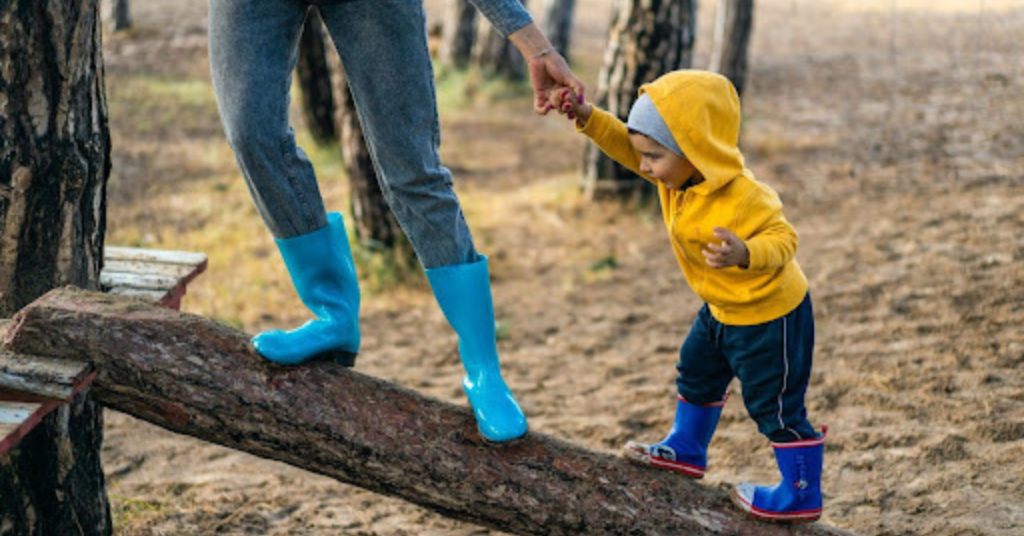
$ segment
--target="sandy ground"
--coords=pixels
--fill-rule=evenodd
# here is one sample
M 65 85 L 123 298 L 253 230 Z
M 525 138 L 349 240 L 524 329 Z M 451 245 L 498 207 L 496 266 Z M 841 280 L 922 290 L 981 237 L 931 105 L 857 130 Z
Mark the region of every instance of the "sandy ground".
M 1023 5 L 1016 1 L 766 0 L 758 2 L 742 144 L 754 173 L 779 191 L 802 238 L 798 259 L 811 280 L 818 323 L 816 365 L 807 401 L 813 421 L 830 427 L 825 466 L 826 522 L 864 535 L 1007 536 L 1024 534 L 1024 140 Z M 558 120 L 533 118 L 527 107 L 470 105 L 444 116 L 444 157 L 453 169 L 481 250 L 492 256 L 497 316 L 507 334 L 500 343 L 506 378 L 520 398 L 533 429 L 613 453 L 628 439 L 659 440 L 672 419 L 675 355 L 700 304 L 681 279 L 658 216 L 649 210 L 583 202 L 575 188 L 583 141 Z M 103 454 L 119 529 L 125 535 L 466 535 L 499 534 L 308 473 L 167 432 L 109 410 Z M 173 246 L 174 231 L 218 223 L 177 218 L 157 210 L 161 192 L 182 187 L 213 166 L 240 182 L 230 163 L 201 167 L 185 146 L 196 139 L 225 151 L 216 118 L 182 119 L 179 127 L 152 139 L 129 139 L 126 125 L 156 111 L 115 109 L 112 113 L 115 167 L 110 190 L 112 236 L 133 225 Z M 362 371 L 464 405 L 455 340 L 426 290 L 416 289 L 364 299 Z M 137 32 L 107 41 L 108 81 L 138 75 L 194 78 L 207 95 L 205 1 L 134 1 Z M 770 448 L 744 412 L 736 385 L 711 448 L 707 486 L 724 486 L 744 479 L 768 483 L 776 476 Z M 295 324 L 304 316 L 297 306 L 255 316 L 229 312 L 202 296 L 226 278 L 245 289 L 250 285 L 211 251 L 211 270 L 190 288 L 186 311 L 235 316 L 247 331 Z M 581 0 L 577 28 L 580 71 L 594 88 L 610 12 L 609 0 Z M 705 64 L 714 2 L 703 2 L 696 66 Z M 324 186 L 329 201 L 343 187 L 336 181 Z M 269 286 L 287 294 L 287 286 L 279 280 Z

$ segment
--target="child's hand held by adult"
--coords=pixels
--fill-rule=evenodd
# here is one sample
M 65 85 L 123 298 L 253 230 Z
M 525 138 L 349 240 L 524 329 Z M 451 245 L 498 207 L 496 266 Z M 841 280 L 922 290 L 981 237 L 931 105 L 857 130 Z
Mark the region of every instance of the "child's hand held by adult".
M 585 125 L 590 116 L 592 109 L 591 105 L 582 94 L 578 93 L 571 88 L 567 87 L 559 87 L 552 91 L 549 96 L 549 100 L 544 113 L 555 109 L 561 115 L 565 116 L 571 120 L 578 120 L 581 126 Z

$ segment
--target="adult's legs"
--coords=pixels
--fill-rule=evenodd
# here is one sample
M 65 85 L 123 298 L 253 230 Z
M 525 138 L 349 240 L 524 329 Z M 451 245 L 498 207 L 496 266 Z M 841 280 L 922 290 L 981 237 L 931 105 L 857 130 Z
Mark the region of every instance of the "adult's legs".
M 341 214 L 332 214 L 329 225 L 312 166 L 304 153 L 295 143 L 293 132 L 288 123 L 289 91 L 297 53 L 297 44 L 309 6 L 303 0 L 210 0 L 210 51 L 212 76 L 223 125 L 259 213 L 274 236 L 297 293 L 316 318 L 293 331 L 267 331 L 253 338 L 253 346 L 267 359 L 282 364 L 297 364 L 315 357 L 332 358 L 351 367 L 360 344 L 358 317 L 361 296 Z
M 454 189 L 450 172 L 442 165 L 439 152 L 440 136 L 433 71 L 427 47 L 426 22 L 421 2 L 410 0 L 352 0 L 343 2 L 320 2 L 321 13 L 340 55 L 384 195 L 426 269 L 476 262 L 479 258 Z
M 491 441 L 506 441 L 522 436 L 528 429 L 521 409 L 501 376 L 495 338 L 494 315 L 486 257 L 477 254 L 452 184 L 452 177 L 439 158 L 440 133 L 433 74 L 427 47 L 426 24 L 422 3 L 415 0 L 357 0 L 344 2 L 320 2 L 321 13 L 340 54 L 383 193 L 422 262 L 436 298 L 451 326 L 458 333 L 460 355 L 467 373 L 462 383 L 483 436 Z
M 313 168 L 305 154 L 296 144 L 289 122 L 289 109 L 292 74 L 297 58 L 297 45 L 308 8 L 307 2 L 299 0 L 211 0 L 209 11 L 209 43 L 212 79 L 223 126 L 258 211 L 275 238 L 286 239 L 316 231 L 327 225 L 326 216 Z

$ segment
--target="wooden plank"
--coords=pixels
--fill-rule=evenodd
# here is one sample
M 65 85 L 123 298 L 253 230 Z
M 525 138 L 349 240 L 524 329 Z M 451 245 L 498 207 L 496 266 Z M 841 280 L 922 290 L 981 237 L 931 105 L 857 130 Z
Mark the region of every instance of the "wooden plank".
M 186 264 L 179 264 L 139 261 L 112 259 L 108 258 L 104 260 L 103 273 L 126 273 L 156 275 L 183 279 L 189 276 L 195 272 L 198 266 Z
M 37 410 L 44 404 L 37 403 L 30 403 L 10 402 L 0 401 L 0 424 L 11 425 L 20 425 L 25 421 Z
M 19 442 L 48 412 L 69 400 L 94 379 L 96 374 L 90 364 L 59 359 L 15 354 L 0 347 L 0 457 Z M 101 286 L 109 289 L 110 294 L 135 298 L 177 310 L 189 282 L 206 269 L 207 256 L 201 253 L 117 247 L 106 247 L 104 251 L 104 267 L 100 279 Z M 9 319 L 0 319 L 0 340 L 4 339 L 10 323 Z
M 198 266 L 207 264 L 207 256 L 202 253 L 182 251 L 119 247 L 107 246 L 104 251 L 104 259 L 109 260 L 155 262 L 169 264 L 178 264 Z
M 5 456 L 9 450 L 19 443 L 48 413 L 63 403 L 55 401 L 40 403 L 31 403 L 0 401 L 0 457 Z
M 106 288 L 115 288 L 122 287 L 143 289 L 164 290 L 174 289 L 181 284 L 181 278 L 141 273 L 108 272 L 105 268 L 101 274 L 100 283 Z
M 46 357 L 19 355 L 0 347 L 0 388 L 25 393 L 29 393 L 43 397 L 60 401 L 68 401 L 77 389 L 93 370 L 89 363 Z
M 106 247 L 105 251 L 104 268 L 101 274 L 101 284 L 111 294 L 139 299 L 177 310 L 186 292 L 186 285 L 206 269 L 207 259 L 205 254 L 192 252 L 118 247 Z
M 138 289 L 132 288 L 118 288 L 109 289 L 108 293 L 112 295 L 121 296 L 138 299 L 151 303 L 163 304 L 171 298 L 167 290 Z
M 54 358 L 17 354 L 0 347 L 0 458 L 21 441 L 48 413 L 64 404 L 90 384 L 97 377 L 91 363 Z

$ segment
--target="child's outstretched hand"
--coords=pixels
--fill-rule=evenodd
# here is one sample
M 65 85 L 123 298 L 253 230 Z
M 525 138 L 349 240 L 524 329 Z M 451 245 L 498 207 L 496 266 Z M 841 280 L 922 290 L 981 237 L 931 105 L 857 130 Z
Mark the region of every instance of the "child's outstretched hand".
M 552 110 L 557 110 L 560 115 L 564 115 L 571 120 L 577 120 L 580 126 L 584 126 L 589 119 L 592 109 L 591 104 L 581 95 L 576 94 L 571 88 L 566 87 L 564 88 L 559 88 L 550 92 L 549 102 L 547 107 L 545 113 Z
M 729 230 L 715 226 L 714 231 L 715 237 L 722 240 L 721 244 L 708 243 L 706 249 L 701 249 L 710 267 L 718 269 L 736 266 L 746 269 L 749 265 L 749 250 L 741 239 Z

